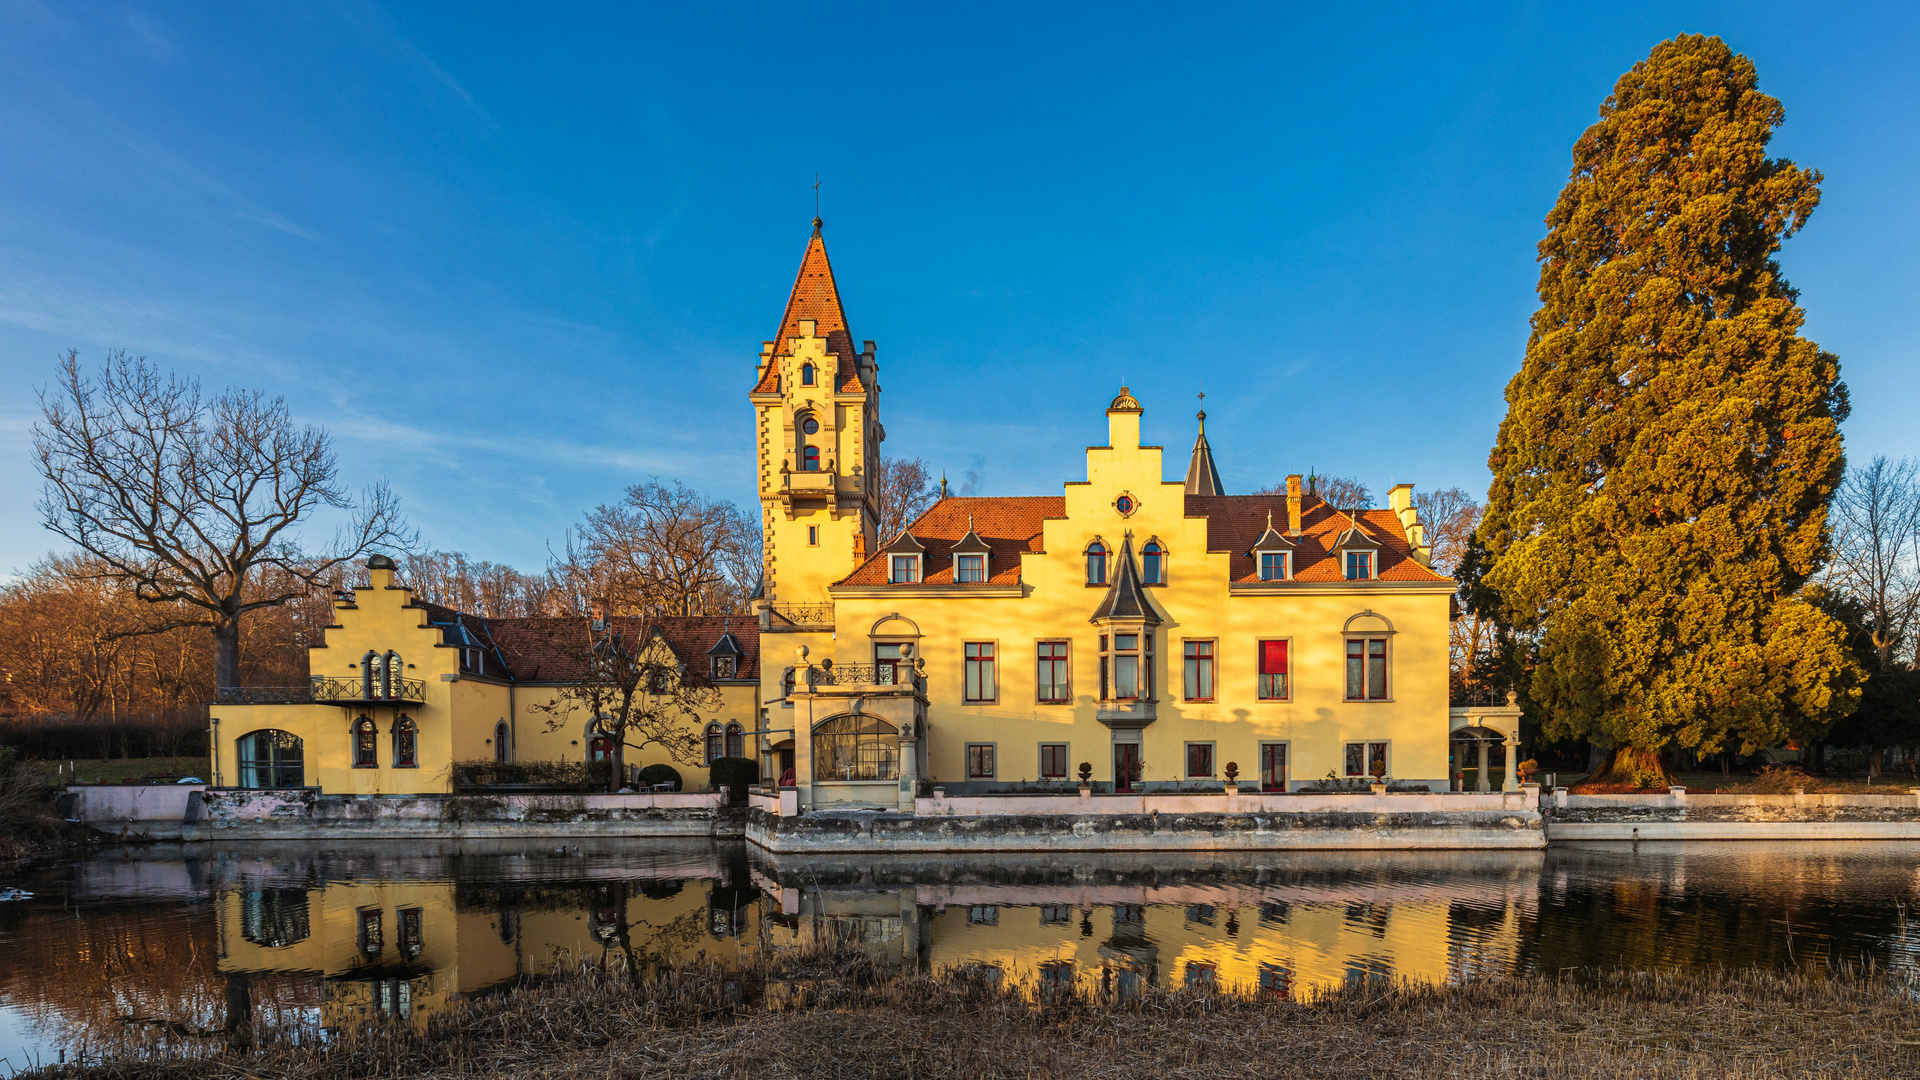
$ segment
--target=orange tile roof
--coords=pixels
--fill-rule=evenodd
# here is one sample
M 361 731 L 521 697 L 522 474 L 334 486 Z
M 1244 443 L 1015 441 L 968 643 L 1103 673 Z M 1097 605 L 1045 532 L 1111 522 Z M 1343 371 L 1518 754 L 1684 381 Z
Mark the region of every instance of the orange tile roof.
M 1208 523 L 1208 551 L 1231 553 L 1229 580 L 1235 582 L 1258 581 L 1258 566 L 1249 551 L 1265 530 L 1270 512 L 1276 529 L 1287 532 L 1287 497 L 1283 494 L 1185 497 L 1187 516 L 1204 516 Z M 1348 511 L 1335 509 L 1322 498 L 1303 496 L 1303 526 L 1292 556 L 1294 579 L 1304 582 L 1345 580 L 1334 544 L 1351 523 Z M 1387 509 L 1361 509 L 1353 512 L 1358 522 L 1380 546 L 1375 578 L 1387 581 L 1444 581 L 1448 579 L 1413 559 L 1410 546 L 1396 513 Z
M 908 531 L 924 545 L 923 581 L 928 584 L 953 584 L 952 548 L 967 534 L 971 519 L 973 531 L 989 545 L 989 584 L 1017 584 L 1020 580 L 1020 558 L 1023 553 L 1041 551 L 1042 521 L 1065 515 L 1065 499 L 1061 496 L 1028 496 L 1024 497 L 950 497 L 941 499 L 914 521 Z M 889 583 L 885 550 L 877 552 L 838 584 L 877 585 Z
M 776 338 L 772 354 L 753 393 L 779 393 L 778 367 L 773 358 L 789 355 L 789 339 L 801 335 L 800 321 L 815 320 L 817 335 L 828 339 L 827 352 L 838 355 L 840 365 L 840 392 L 857 392 L 862 389 L 856 352 L 820 231 L 820 220 L 815 218 L 815 231 L 809 241 Z

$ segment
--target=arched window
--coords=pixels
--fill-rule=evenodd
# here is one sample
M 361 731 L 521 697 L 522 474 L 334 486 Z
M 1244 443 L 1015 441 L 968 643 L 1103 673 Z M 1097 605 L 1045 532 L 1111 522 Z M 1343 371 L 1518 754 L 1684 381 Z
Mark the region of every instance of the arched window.
M 897 778 L 898 758 L 898 730 L 891 724 L 878 718 L 864 715 L 849 715 L 828 720 L 817 726 L 813 733 L 813 757 L 816 781 L 892 780 Z
M 286 731 L 268 729 L 248 733 L 237 739 L 237 755 L 240 787 L 254 789 L 295 788 L 304 786 L 302 740 Z
M 496 724 L 494 739 L 494 754 L 496 762 L 503 763 L 510 761 L 509 745 L 510 731 L 506 722 L 502 721 Z
M 395 768 L 417 768 L 417 728 L 413 720 L 404 716 L 396 720 L 392 729 L 393 749 L 392 761 Z
M 744 728 L 736 722 L 729 722 L 725 730 L 725 750 L 726 756 L 734 758 L 745 758 Z
M 388 651 L 385 660 L 385 685 L 381 696 L 390 699 L 397 699 L 402 696 L 403 666 L 398 652 Z
M 363 716 L 354 722 L 352 730 L 354 768 L 377 768 L 377 732 L 375 724 L 370 718 Z
M 374 699 L 381 696 L 384 682 L 382 658 L 377 653 L 370 651 L 363 657 L 362 665 L 363 699 Z
M 802 455 L 802 471 L 809 472 L 815 472 L 820 471 L 820 453 L 818 447 L 809 445 L 803 448 Z
M 1107 549 L 1096 539 L 1086 550 L 1086 580 L 1088 585 L 1104 585 L 1107 581 Z
M 800 448 L 801 470 L 807 472 L 820 471 L 820 454 L 819 447 L 809 441 L 820 432 L 820 424 L 816 417 L 809 413 L 802 413 L 798 419 L 797 424 L 800 435 Z
M 284 888 L 250 890 L 243 892 L 241 910 L 242 936 L 253 943 L 270 948 L 288 947 L 311 936 L 307 890 Z
M 610 761 L 613 753 L 613 742 L 611 737 L 605 734 L 596 732 L 591 737 L 589 741 L 589 762 Z
M 1156 541 L 1150 541 L 1142 550 L 1142 583 L 1149 585 L 1164 584 L 1164 548 Z
M 706 726 L 704 734 L 705 763 L 710 765 L 716 759 L 724 755 L 723 731 L 718 723 L 711 723 Z
M 816 384 L 816 369 L 814 365 L 808 363 L 802 365 L 801 372 L 801 385 L 806 386 L 812 386 Z
M 786 700 L 791 704 L 790 700 L 796 688 L 796 670 L 790 667 L 785 670 L 782 680 L 782 698 Z

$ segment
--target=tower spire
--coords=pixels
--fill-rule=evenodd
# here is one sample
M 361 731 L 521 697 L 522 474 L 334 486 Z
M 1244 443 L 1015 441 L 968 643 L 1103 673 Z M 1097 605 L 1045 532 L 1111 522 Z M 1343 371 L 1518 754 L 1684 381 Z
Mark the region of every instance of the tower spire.
M 1218 496 L 1224 494 L 1223 488 L 1204 429 L 1206 414 L 1203 408 L 1197 413 L 1199 432 L 1193 449 L 1184 489 L 1185 495 Z

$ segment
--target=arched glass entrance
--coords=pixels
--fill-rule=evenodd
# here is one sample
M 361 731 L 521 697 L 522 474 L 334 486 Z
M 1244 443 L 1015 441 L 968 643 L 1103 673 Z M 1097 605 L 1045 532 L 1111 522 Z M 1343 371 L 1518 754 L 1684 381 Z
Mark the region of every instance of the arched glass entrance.
M 285 731 L 266 729 L 248 733 L 240 737 L 237 742 L 240 787 L 263 789 L 304 787 L 303 743 L 301 739 Z
M 897 780 L 899 759 L 898 731 L 894 725 L 875 717 L 860 715 L 848 715 L 827 720 L 815 727 L 813 735 L 814 780 L 818 781 Z

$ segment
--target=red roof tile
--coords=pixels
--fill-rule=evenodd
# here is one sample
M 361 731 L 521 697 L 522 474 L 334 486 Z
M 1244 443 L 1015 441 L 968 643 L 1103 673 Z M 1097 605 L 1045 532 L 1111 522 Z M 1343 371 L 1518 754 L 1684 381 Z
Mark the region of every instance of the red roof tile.
M 1065 515 L 1065 499 L 1060 496 L 1030 496 L 1026 497 L 948 497 L 937 502 L 910 526 L 908 531 L 924 545 L 923 581 L 928 584 L 953 584 L 952 547 L 966 535 L 971 519 L 973 531 L 989 545 L 988 573 L 990 584 L 1017 584 L 1020 580 L 1020 558 L 1023 553 L 1041 551 L 1042 521 Z M 875 585 L 887 583 L 886 551 L 875 554 L 838 584 Z
M 1258 568 L 1250 549 L 1266 529 L 1270 513 L 1276 530 L 1287 532 L 1287 500 L 1285 494 L 1228 496 L 1186 496 L 1186 515 L 1207 518 L 1209 552 L 1231 552 L 1230 582 L 1258 581 Z M 1346 510 L 1338 510 L 1316 496 L 1304 496 L 1302 535 L 1297 538 L 1292 560 L 1295 580 L 1304 582 L 1345 580 L 1334 545 L 1342 533 L 1353 523 Z M 1376 578 L 1387 581 L 1444 581 L 1448 579 L 1413 559 L 1411 549 L 1397 515 L 1392 510 L 1364 509 L 1353 512 L 1359 523 L 1380 546 Z
M 861 390 L 858 359 L 817 220 L 815 230 L 809 241 L 774 344 L 772 358 L 790 355 L 789 339 L 801 335 L 801 320 L 815 320 L 817 336 L 827 338 L 827 352 L 838 355 L 840 366 L 840 392 L 857 392 Z M 778 365 L 770 358 L 753 393 L 776 393 L 780 390 Z
M 497 658 L 506 664 L 512 678 L 519 681 L 561 682 L 581 674 L 589 620 L 583 616 L 481 619 L 424 603 L 432 622 L 445 624 L 457 619 L 476 637 L 493 646 Z M 708 669 L 707 655 L 725 633 L 731 632 L 744 651 L 737 678 L 757 680 L 759 673 L 759 631 L 752 616 L 727 617 L 673 617 L 650 622 L 635 618 L 615 617 L 609 620 L 612 631 L 623 634 L 629 645 L 647 640 L 656 624 L 677 657 L 689 670 L 704 676 Z

